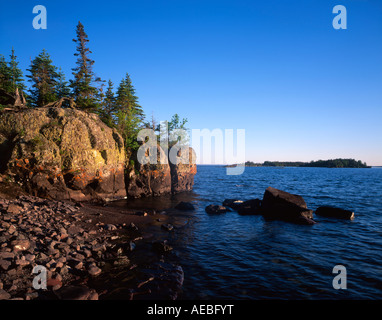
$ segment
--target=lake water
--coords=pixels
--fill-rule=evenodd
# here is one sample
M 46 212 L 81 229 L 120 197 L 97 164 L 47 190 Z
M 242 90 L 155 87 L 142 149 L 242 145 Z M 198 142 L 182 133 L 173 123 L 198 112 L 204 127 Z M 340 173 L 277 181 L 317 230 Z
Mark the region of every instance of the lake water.
M 258 167 L 246 168 L 244 174 L 236 176 L 226 175 L 226 168 L 219 166 L 198 166 L 193 192 L 172 196 L 137 200 L 135 205 L 162 209 L 175 206 L 179 201 L 191 201 L 196 207 L 195 212 L 168 211 L 176 227 L 175 232 L 158 231 L 174 246 L 174 261 L 182 266 L 185 276 L 182 299 L 382 299 L 382 169 L 278 168 Z M 316 224 L 312 226 L 298 225 L 280 221 L 265 221 L 262 216 L 240 216 L 234 211 L 219 215 L 210 215 L 205 212 L 205 207 L 210 204 L 221 204 L 225 198 L 235 198 L 245 200 L 256 198 L 262 199 L 265 189 L 269 186 L 303 196 L 309 208 L 314 210 L 321 205 L 332 205 L 355 211 L 354 221 L 332 219 L 315 216 Z M 344 265 L 347 271 L 347 290 L 334 290 L 332 283 L 334 276 L 333 267 L 337 265 Z M 129 202 L 130 207 L 135 202 Z
M 258 167 L 246 168 L 244 174 L 236 176 L 226 175 L 226 168 L 218 166 L 198 166 L 193 193 L 187 197 L 194 202 L 197 209 L 195 213 L 190 214 L 190 222 L 187 226 L 176 231 L 176 253 L 185 273 L 183 299 L 382 299 L 382 168 L 364 169 L 294 168 L 276 168 Z M 303 196 L 309 208 L 314 210 L 321 205 L 331 205 L 353 210 L 356 218 L 352 221 L 323 218 L 315 215 L 317 224 L 313 226 L 304 226 L 278 221 L 266 221 L 260 216 L 241 216 L 234 212 L 230 212 L 220 215 L 208 215 L 204 210 L 208 204 L 221 204 L 224 199 L 231 198 L 243 199 L 262 198 L 264 191 L 269 186 Z M 332 272 L 335 265 L 344 265 L 347 270 L 347 290 L 335 290 L 331 284 L 335 276 Z

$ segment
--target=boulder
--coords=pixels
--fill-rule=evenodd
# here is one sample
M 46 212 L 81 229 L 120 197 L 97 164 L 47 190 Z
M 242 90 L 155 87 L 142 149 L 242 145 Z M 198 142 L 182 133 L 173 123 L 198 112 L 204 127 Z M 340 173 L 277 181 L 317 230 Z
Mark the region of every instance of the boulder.
M 242 200 L 234 199 L 225 199 L 222 204 L 223 206 L 231 208 L 235 210 L 237 210 L 242 206 L 243 202 Z
M 339 208 L 328 206 L 322 206 L 318 208 L 317 208 L 315 212 L 316 214 L 324 217 L 328 217 L 335 218 L 351 220 L 354 219 L 354 212 L 347 210 Z
M 296 195 L 270 187 L 268 187 L 265 192 L 261 204 L 261 210 L 262 214 L 265 219 L 286 221 L 301 224 L 314 224 L 313 217 L 313 211 L 308 209 L 303 197 Z
M 122 137 L 115 131 L 102 122 L 97 115 L 74 109 L 58 108 L 52 107 L 44 108 L 23 109 L 16 112 L 3 112 L 0 116 L 0 173 L 8 176 L 23 187 L 30 194 L 41 197 L 60 200 L 82 200 L 123 198 L 126 194 L 124 179 L 125 151 Z
M 205 208 L 205 211 L 210 214 L 218 214 L 225 213 L 230 211 L 230 209 L 226 207 L 218 205 L 210 205 Z
M 261 200 L 259 199 L 254 199 L 243 202 L 240 206 L 239 206 L 237 210 L 240 215 L 256 215 L 261 214 Z
M 183 202 L 183 201 L 179 203 L 175 206 L 175 210 L 176 209 L 183 211 L 191 211 L 195 210 L 195 207 L 189 202 Z

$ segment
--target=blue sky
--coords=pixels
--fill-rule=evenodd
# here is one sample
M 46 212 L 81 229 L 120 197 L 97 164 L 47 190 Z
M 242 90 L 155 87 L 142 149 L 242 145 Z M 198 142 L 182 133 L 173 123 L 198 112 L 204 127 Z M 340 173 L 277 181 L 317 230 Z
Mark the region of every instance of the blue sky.
M 148 117 L 153 113 L 157 120 L 169 119 L 175 112 L 188 119 L 190 128 L 246 129 L 246 159 L 258 162 L 267 160 L 294 161 L 305 161 L 343 157 L 357 158 L 372 165 L 382 165 L 382 2 L 377 0 L 343 0 L 329 1 L 321 0 L 237 1 L 181 0 L 167 1 L 155 0 L 94 2 L 90 1 L 36 1 L 2 1 L 0 9 L 0 53 L 8 57 L 13 46 L 19 59 L 21 68 L 25 71 L 31 60 L 44 48 L 49 52 L 55 65 L 61 67 L 69 79 L 75 62 L 73 40 L 77 21 L 82 22 L 89 37 L 95 73 L 105 80 L 111 79 L 117 85 L 126 72 L 130 74 L 143 107 Z M 37 4 L 45 5 L 48 13 L 48 30 L 34 30 L 32 8 Z M 334 5 L 346 5 L 348 30 L 335 30 L 332 26 Z

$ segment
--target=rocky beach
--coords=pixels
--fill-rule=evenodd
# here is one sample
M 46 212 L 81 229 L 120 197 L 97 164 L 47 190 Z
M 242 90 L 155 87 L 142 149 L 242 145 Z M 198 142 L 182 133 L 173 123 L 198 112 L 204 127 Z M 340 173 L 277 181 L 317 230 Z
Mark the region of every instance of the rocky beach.
M 0 236 L 1 240 L 0 257 L 0 299 L 23 300 L 46 299 L 95 300 L 116 297 L 123 299 L 175 299 L 180 291 L 183 283 L 182 267 L 166 262 L 166 253 L 172 249 L 165 241 L 156 241 L 153 235 L 145 232 L 145 227 L 154 223 L 164 232 L 170 229 L 165 212 L 157 213 L 153 211 L 146 212 L 130 210 L 118 210 L 99 205 L 47 200 L 30 196 L 19 196 L 16 200 L 4 199 L 0 201 Z M 32 272 L 35 266 L 44 266 L 47 270 L 47 290 L 35 290 L 32 283 L 35 276 Z M 120 271 L 129 274 L 128 281 L 113 288 L 113 275 L 117 275 Z M 139 259 L 132 258 L 133 252 Z

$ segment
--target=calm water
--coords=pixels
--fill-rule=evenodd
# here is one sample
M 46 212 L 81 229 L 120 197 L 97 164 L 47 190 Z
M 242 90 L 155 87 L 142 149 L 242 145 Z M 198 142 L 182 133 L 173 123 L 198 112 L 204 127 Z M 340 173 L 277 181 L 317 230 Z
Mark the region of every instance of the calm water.
M 184 269 L 185 277 L 183 299 L 382 299 L 382 169 L 272 168 L 246 168 L 245 174 L 237 176 L 226 176 L 224 167 L 214 166 L 199 166 L 195 181 L 194 192 L 183 194 L 172 200 L 173 204 L 181 199 L 191 201 L 196 207 L 196 212 L 174 214 L 179 221 L 187 220 L 188 224 L 182 228 L 178 228 L 172 237 L 177 259 Z M 234 212 L 230 212 L 220 215 L 208 215 L 203 209 L 210 204 L 221 204 L 224 199 L 231 198 L 243 199 L 262 198 L 264 191 L 269 186 L 273 187 L 303 196 L 309 208 L 314 210 L 320 205 L 332 205 L 354 210 L 355 216 L 354 221 L 347 221 L 315 217 L 318 224 L 311 226 L 303 226 L 277 221 L 267 222 L 260 216 L 241 216 Z M 332 288 L 333 267 L 339 264 L 347 267 L 347 290 L 336 290 Z

